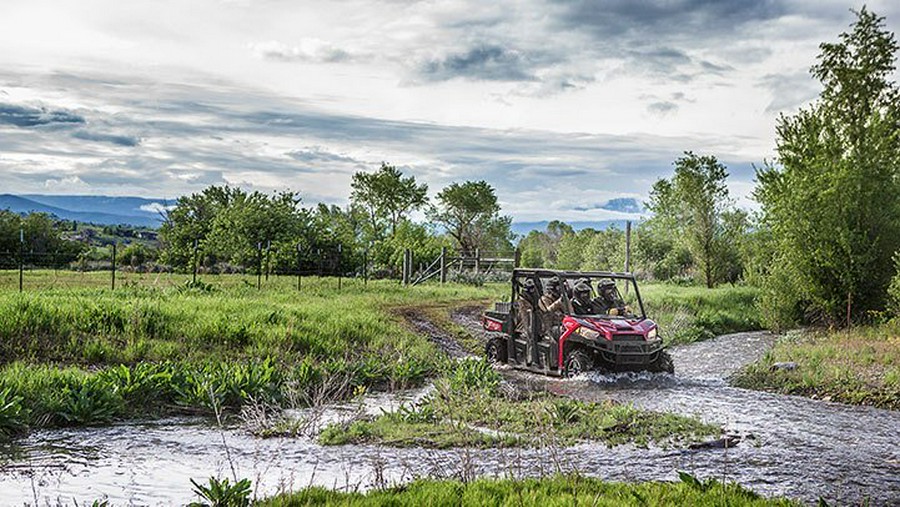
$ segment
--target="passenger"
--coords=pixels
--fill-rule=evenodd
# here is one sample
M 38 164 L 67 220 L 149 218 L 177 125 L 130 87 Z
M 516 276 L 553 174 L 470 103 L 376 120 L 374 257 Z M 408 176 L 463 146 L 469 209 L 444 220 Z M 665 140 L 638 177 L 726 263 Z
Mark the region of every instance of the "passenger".
M 523 337 L 531 334 L 533 314 L 535 309 L 535 300 L 536 290 L 533 280 L 528 279 L 523 282 L 517 301 L 517 320 L 516 331 Z
M 533 279 L 527 279 L 523 282 L 517 303 L 516 324 L 516 331 L 519 337 L 526 341 L 526 363 L 531 365 L 533 352 L 532 342 L 534 341 L 533 336 L 533 325 L 536 297 L 536 288 Z
M 559 278 L 554 276 L 548 280 L 544 293 L 539 301 L 539 307 L 541 311 L 542 327 L 545 334 L 553 340 L 557 339 L 559 335 L 559 331 L 558 327 L 561 323 L 564 315 L 563 307 L 564 305 L 561 292 L 561 286 Z
M 589 279 L 580 279 L 575 285 L 573 289 L 573 298 L 572 302 L 573 310 L 576 315 L 592 315 L 597 313 L 594 308 L 593 302 L 591 298 L 592 294 L 592 290 Z

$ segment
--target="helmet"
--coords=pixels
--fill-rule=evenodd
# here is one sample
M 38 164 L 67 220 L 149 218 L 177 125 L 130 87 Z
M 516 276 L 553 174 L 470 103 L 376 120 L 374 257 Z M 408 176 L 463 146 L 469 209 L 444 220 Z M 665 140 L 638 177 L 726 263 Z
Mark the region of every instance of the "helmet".
M 546 282 L 545 289 L 544 293 L 554 296 L 560 295 L 560 280 L 557 276 L 553 276 Z
M 523 287 L 523 292 L 530 295 L 534 293 L 536 288 L 535 285 L 534 281 L 529 278 L 524 281 L 522 285 Z
M 590 282 L 584 279 L 580 279 L 575 285 L 573 290 L 575 298 L 584 301 L 590 300 L 592 291 L 591 287 Z

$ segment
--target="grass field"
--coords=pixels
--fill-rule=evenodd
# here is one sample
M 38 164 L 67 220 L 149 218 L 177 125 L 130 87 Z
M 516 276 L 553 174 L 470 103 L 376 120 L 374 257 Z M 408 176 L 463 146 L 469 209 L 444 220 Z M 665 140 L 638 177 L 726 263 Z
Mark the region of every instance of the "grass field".
M 733 379 L 735 386 L 807 396 L 853 404 L 863 404 L 896 410 L 900 409 L 900 321 L 882 325 L 861 327 L 838 331 L 816 330 L 794 332 L 785 335 L 761 361 L 746 368 Z M 775 363 L 796 363 L 794 368 L 775 368 Z
M 399 307 L 427 307 L 426 313 L 438 314 L 460 304 L 484 305 L 508 297 L 505 283 L 476 287 L 451 284 L 403 287 L 394 281 L 343 280 L 341 291 L 335 278 L 304 277 L 299 291 L 296 277 L 272 277 L 257 291 L 255 277 L 238 275 L 208 275 L 191 285 L 189 275 L 119 273 L 116 291 L 108 289 L 109 272 L 82 273 L 46 270 L 27 273 L 26 291 L 18 293 L 17 272 L 0 272 L 0 435 L 12 435 L 33 426 L 90 424 L 176 412 L 211 413 L 219 409 L 236 409 L 251 399 L 280 405 L 299 398 L 331 379 L 342 378 L 349 394 L 355 386 L 397 388 L 418 385 L 436 372 L 443 359 L 429 340 L 412 332 L 395 310 Z M 649 314 L 660 321 L 671 343 L 705 338 L 719 332 L 743 330 L 757 325 L 745 307 L 755 294 L 746 288 L 703 289 L 648 285 L 643 287 Z
M 674 483 L 660 482 L 628 483 L 607 482 L 599 479 L 567 475 L 535 479 L 516 480 L 508 479 L 479 479 L 471 482 L 424 480 L 400 487 L 361 493 L 345 493 L 314 487 L 264 500 L 257 505 L 266 506 L 298 506 L 315 505 L 338 506 L 378 506 L 382 505 L 403 506 L 574 506 L 578 505 L 619 507 L 624 506 L 671 505 L 748 507 L 753 506 L 796 506 L 801 504 L 784 499 L 767 499 L 735 484 L 723 484 L 713 480 L 701 481 L 683 473 L 681 482 Z

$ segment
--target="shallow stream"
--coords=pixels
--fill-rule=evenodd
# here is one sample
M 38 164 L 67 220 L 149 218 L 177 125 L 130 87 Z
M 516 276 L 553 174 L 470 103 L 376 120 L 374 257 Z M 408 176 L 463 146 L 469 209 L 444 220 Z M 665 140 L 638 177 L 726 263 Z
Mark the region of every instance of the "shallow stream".
M 221 427 L 202 419 L 175 419 L 92 428 L 38 431 L 9 448 L 0 449 L 0 505 L 73 503 L 108 498 L 112 504 L 180 505 L 195 500 L 189 478 L 204 482 L 209 476 L 250 478 L 259 497 L 314 484 L 343 489 L 364 489 L 425 476 L 450 477 L 537 475 L 563 469 L 616 480 L 677 480 L 677 470 L 685 470 L 701 478 L 714 477 L 738 482 L 766 495 L 785 495 L 813 503 L 821 496 L 834 504 L 857 503 L 868 497 L 873 505 L 900 505 L 900 413 L 730 388 L 724 379 L 738 367 L 756 359 L 775 339 L 767 333 L 741 333 L 675 349 L 676 374 L 589 375 L 566 381 L 527 375 L 529 382 L 537 382 L 550 391 L 587 400 L 613 399 L 632 402 L 641 407 L 698 416 L 742 438 L 736 447 L 679 450 L 583 445 L 565 449 L 455 450 L 396 449 L 374 446 L 323 447 L 306 437 L 258 439 L 237 427 Z M 374 414 L 422 395 L 421 391 L 367 397 L 364 406 L 348 405 L 328 409 L 322 420 L 341 419 L 360 409 Z M 507 372 L 514 380 L 527 374 Z

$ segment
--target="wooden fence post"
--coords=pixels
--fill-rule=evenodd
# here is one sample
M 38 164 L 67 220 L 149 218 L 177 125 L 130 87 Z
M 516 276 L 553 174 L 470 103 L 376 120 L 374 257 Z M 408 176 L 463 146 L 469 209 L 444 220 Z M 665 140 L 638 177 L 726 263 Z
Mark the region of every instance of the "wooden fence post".
M 447 247 L 441 247 L 440 268 L 440 283 L 445 284 L 447 280 Z
M 116 242 L 112 244 L 111 278 L 111 286 L 112 290 L 115 290 L 115 283 L 116 261 L 116 251 L 117 247 Z
M 475 273 L 476 275 L 481 272 L 480 271 L 480 249 L 476 248 L 475 251 Z
M 517 248 L 514 253 L 514 268 L 519 268 L 521 264 L 521 250 Z

